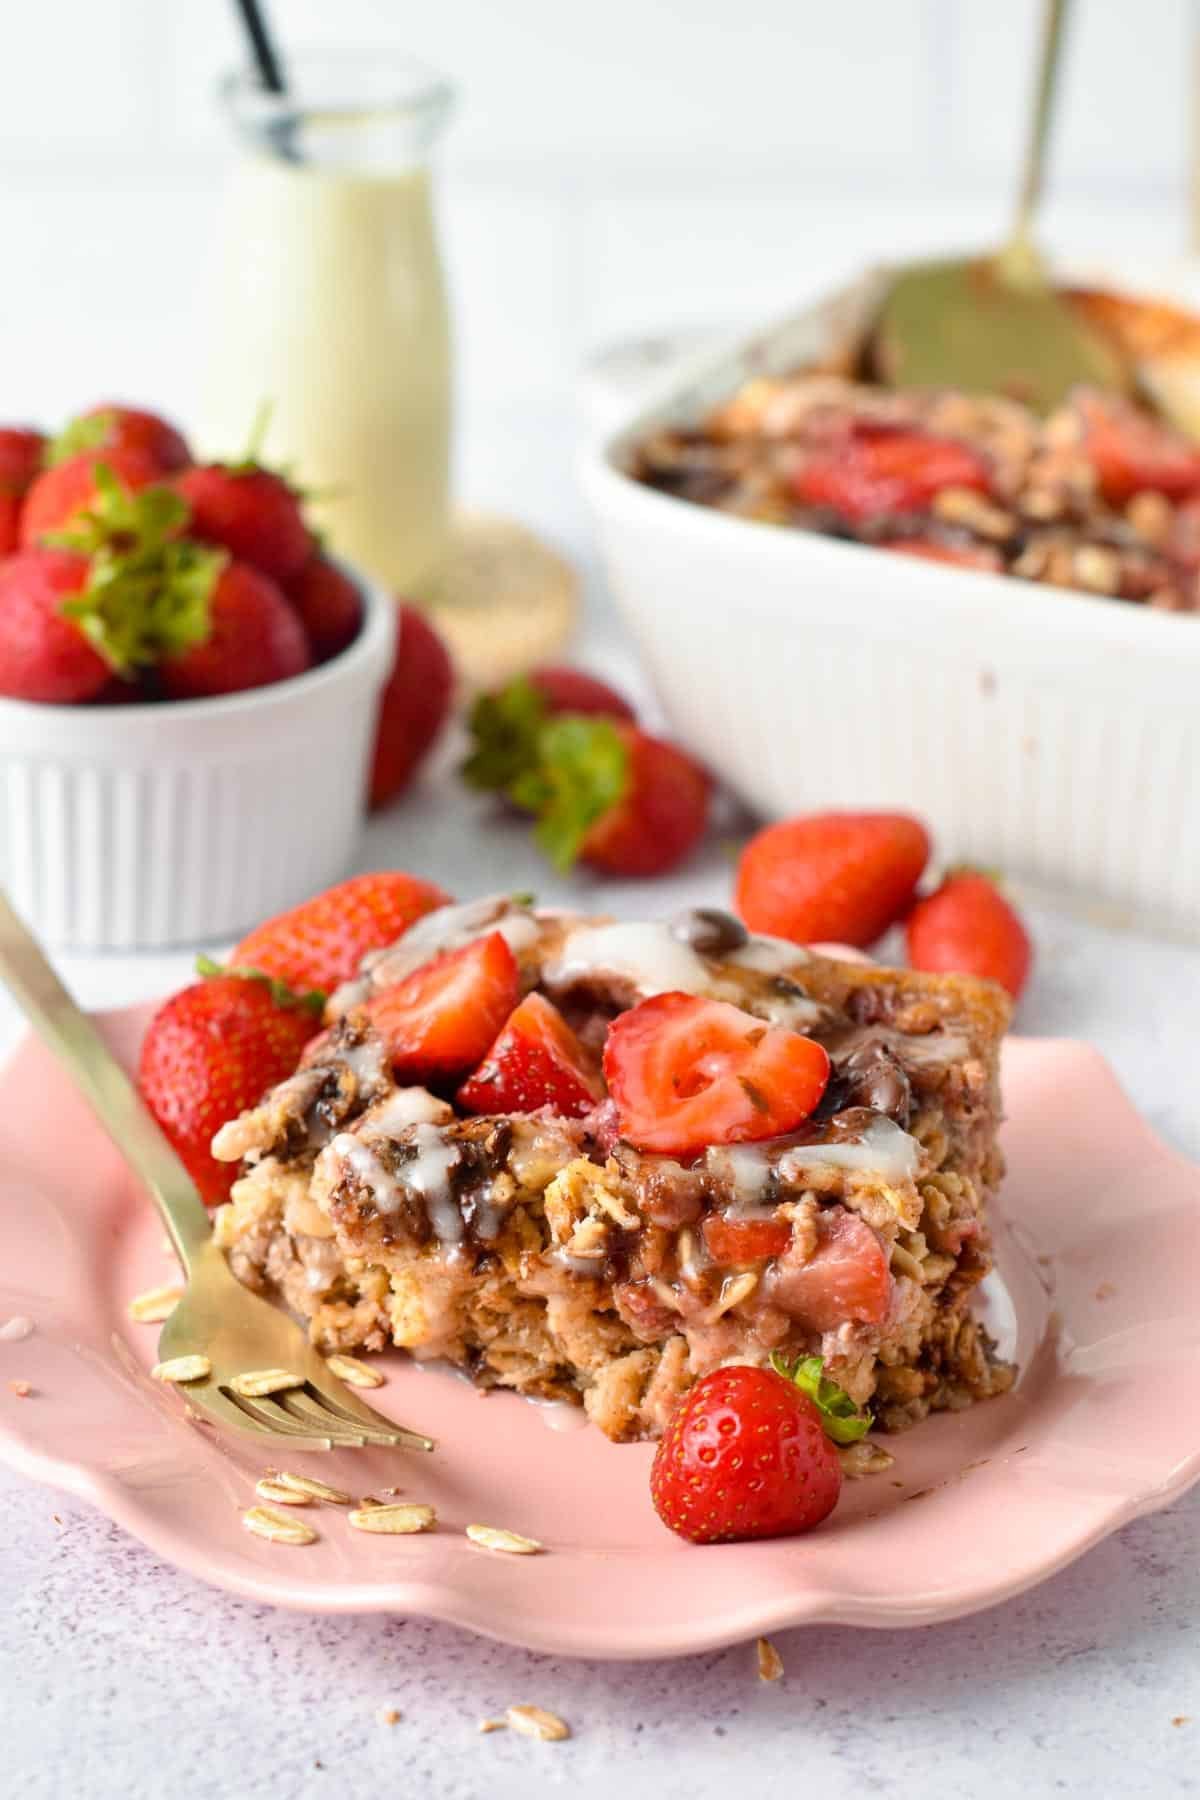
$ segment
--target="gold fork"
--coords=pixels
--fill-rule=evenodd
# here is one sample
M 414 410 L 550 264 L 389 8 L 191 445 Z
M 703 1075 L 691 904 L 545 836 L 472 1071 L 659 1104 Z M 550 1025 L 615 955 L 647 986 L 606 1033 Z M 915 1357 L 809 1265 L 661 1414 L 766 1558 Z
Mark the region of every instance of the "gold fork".
M 391 1423 L 337 1380 L 298 1326 L 280 1310 L 240 1285 L 213 1241 L 209 1218 L 190 1176 L 123 1069 L 61 983 L 41 949 L 0 890 L 0 975 L 29 1020 L 71 1077 L 153 1199 L 188 1275 L 186 1290 L 165 1323 L 159 1342 L 160 1360 L 200 1357 L 207 1366 L 196 1378 L 179 1383 L 189 1403 L 218 1423 L 303 1450 L 383 1445 L 431 1451 L 433 1440 Z

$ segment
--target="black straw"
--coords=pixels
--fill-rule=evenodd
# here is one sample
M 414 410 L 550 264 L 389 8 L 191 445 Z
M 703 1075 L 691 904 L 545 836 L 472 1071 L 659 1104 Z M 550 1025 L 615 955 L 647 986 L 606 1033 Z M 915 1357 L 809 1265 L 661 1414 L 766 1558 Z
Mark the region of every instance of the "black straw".
M 276 54 L 259 0 L 237 0 L 238 7 L 251 47 L 263 87 L 267 92 L 283 95 L 287 90 L 279 60 Z

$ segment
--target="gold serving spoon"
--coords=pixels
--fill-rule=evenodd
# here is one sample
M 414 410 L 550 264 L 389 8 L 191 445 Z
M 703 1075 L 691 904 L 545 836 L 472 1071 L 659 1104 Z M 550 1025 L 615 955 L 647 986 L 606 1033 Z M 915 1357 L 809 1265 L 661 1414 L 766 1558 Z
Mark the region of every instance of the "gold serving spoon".
M 1033 237 L 1033 223 L 1041 192 L 1068 0 L 1046 0 L 1041 58 L 1015 221 L 1008 240 L 995 256 L 943 260 L 905 268 L 892 281 L 877 317 L 867 353 L 873 375 L 887 386 L 950 387 L 969 392 L 1008 395 L 1045 414 L 1060 404 L 1072 387 L 1082 384 L 1125 392 L 1131 388 L 1130 372 L 1118 348 L 1090 326 L 1054 288 Z

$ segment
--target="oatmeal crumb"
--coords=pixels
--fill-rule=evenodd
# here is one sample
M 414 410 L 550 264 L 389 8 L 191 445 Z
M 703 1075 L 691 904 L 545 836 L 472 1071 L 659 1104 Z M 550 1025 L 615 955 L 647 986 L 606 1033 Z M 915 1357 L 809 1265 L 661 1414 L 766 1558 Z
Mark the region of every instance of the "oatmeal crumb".
M 315 1478 L 283 1471 L 268 1471 L 264 1478 L 299 1495 L 328 1504 L 342 1506 L 351 1504 L 351 1495 L 345 1491 L 329 1485 Z
M 480 1734 L 486 1734 L 507 1728 L 507 1720 L 491 1717 L 485 1717 L 478 1722 L 478 1730 Z
M 13 1395 L 19 1398 L 31 1397 L 32 1387 L 28 1381 L 21 1379 L 15 1379 L 8 1382 L 8 1386 Z
M 246 1530 L 269 1541 L 294 1546 L 309 1546 L 317 1540 L 318 1533 L 306 1523 L 294 1517 L 286 1517 L 266 1507 L 253 1507 L 242 1513 L 242 1521 Z
M 326 1364 L 332 1374 L 343 1381 L 348 1385 L 361 1388 L 375 1388 L 383 1385 L 385 1377 L 377 1369 L 354 1357 L 342 1354 L 334 1354 L 326 1358 Z
M 22 1341 L 31 1335 L 35 1328 L 33 1320 L 26 1315 L 15 1315 L 0 1325 L 0 1342 L 15 1342 Z
M 185 1383 L 205 1378 L 211 1374 L 211 1362 L 207 1356 L 198 1354 L 181 1356 L 156 1364 L 151 1372 L 154 1379 L 164 1382 Z
M 162 1323 L 171 1315 L 183 1295 L 183 1287 L 177 1284 L 169 1284 L 148 1290 L 134 1297 L 128 1304 L 127 1313 L 132 1321 L 142 1323 Z
M 1172 1726 L 1178 1728 L 1191 1723 L 1191 1715 L 1177 1715 L 1171 1718 Z
M 303 1377 L 282 1368 L 268 1368 L 240 1373 L 233 1378 L 230 1385 L 234 1392 L 243 1397 L 263 1397 L 303 1385 Z
M 1101 1302 L 1113 1297 L 1117 1291 L 1116 1287 L 1111 1281 L 1105 1280 L 1100 1283 L 1094 1291 L 1094 1300 Z
M 784 1674 L 784 1664 L 779 1652 L 769 1638 L 761 1636 L 757 1639 L 756 1649 L 758 1674 L 761 1681 L 770 1683 L 780 1680 Z
M 570 1728 L 560 1717 L 538 1706 L 524 1704 L 509 1706 L 506 1710 L 506 1719 L 510 1728 L 525 1736 L 541 1741 L 563 1741 L 571 1736 Z
M 431 1531 L 437 1521 L 434 1507 L 420 1504 L 364 1505 L 348 1514 L 349 1525 L 356 1530 L 388 1535 L 407 1535 Z
M 258 1479 L 255 1489 L 256 1496 L 265 1502 L 296 1507 L 306 1507 L 312 1503 L 312 1496 L 289 1486 L 281 1481 L 268 1477 Z
M 376 1716 L 379 1723 L 390 1727 L 395 1725 L 400 1721 L 401 1715 L 395 1708 L 389 1706 L 378 1709 Z

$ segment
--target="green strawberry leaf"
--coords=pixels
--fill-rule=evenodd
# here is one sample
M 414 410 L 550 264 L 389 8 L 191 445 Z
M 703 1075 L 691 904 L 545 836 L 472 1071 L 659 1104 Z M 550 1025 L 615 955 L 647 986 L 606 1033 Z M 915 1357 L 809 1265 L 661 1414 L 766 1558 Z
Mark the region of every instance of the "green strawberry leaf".
M 82 452 L 100 448 L 115 423 L 115 415 L 109 410 L 89 416 L 80 415 L 68 422 L 67 426 L 47 444 L 44 457 L 45 466 L 50 467 L 61 463 Z
M 824 1375 L 824 1362 L 820 1356 L 807 1357 L 792 1363 L 779 1353 L 773 1353 L 770 1359 L 771 1367 L 812 1399 L 820 1412 L 825 1432 L 835 1444 L 850 1445 L 865 1436 L 873 1424 L 871 1412 L 860 1412 L 844 1389 Z
M 459 770 L 467 785 L 480 791 L 509 792 L 513 784 L 536 766 L 538 759 L 538 738 L 547 713 L 545 697 L 524 677 L 518 677 L 495 693 L 481 695 L 475 701 L 468 720 L 474 748 Z
M 622 734 L 612 720 L 599 716 L 564 713 L 547 720 L 538 734 L 536 765 L 513 781 L 507 791 L 515 803 L 536 815 L 535 841 L 558 870 L 567 871 L 577 859 L 589 830 L 626 796 L 629 777 L 629 756 Z
M 188 504 L 170 488 L 156 483 L 133 494 L 103 461 L 95 469 L 96 498 L 91 507 L 47 541 L 90 559 L 87 585 L 62 608 L 117 673 L 127 675 L 166 656 L 178 654 L 209 637 L 212 590 L 229 559 L 226 552 L 185 539 L 180 534 L 188 519 Z
M 228 977 L 260 982 L 267 987 L 275 1004 L 281 1008 L 307 1011 L 319 1015 L 324 1007 L 328 996 L 323 991 L 314 989 L 299 993 L 286 983 L 255 968 L 221 964 L 203 953 L 196 958 L 195 969 L 203 978 Z

